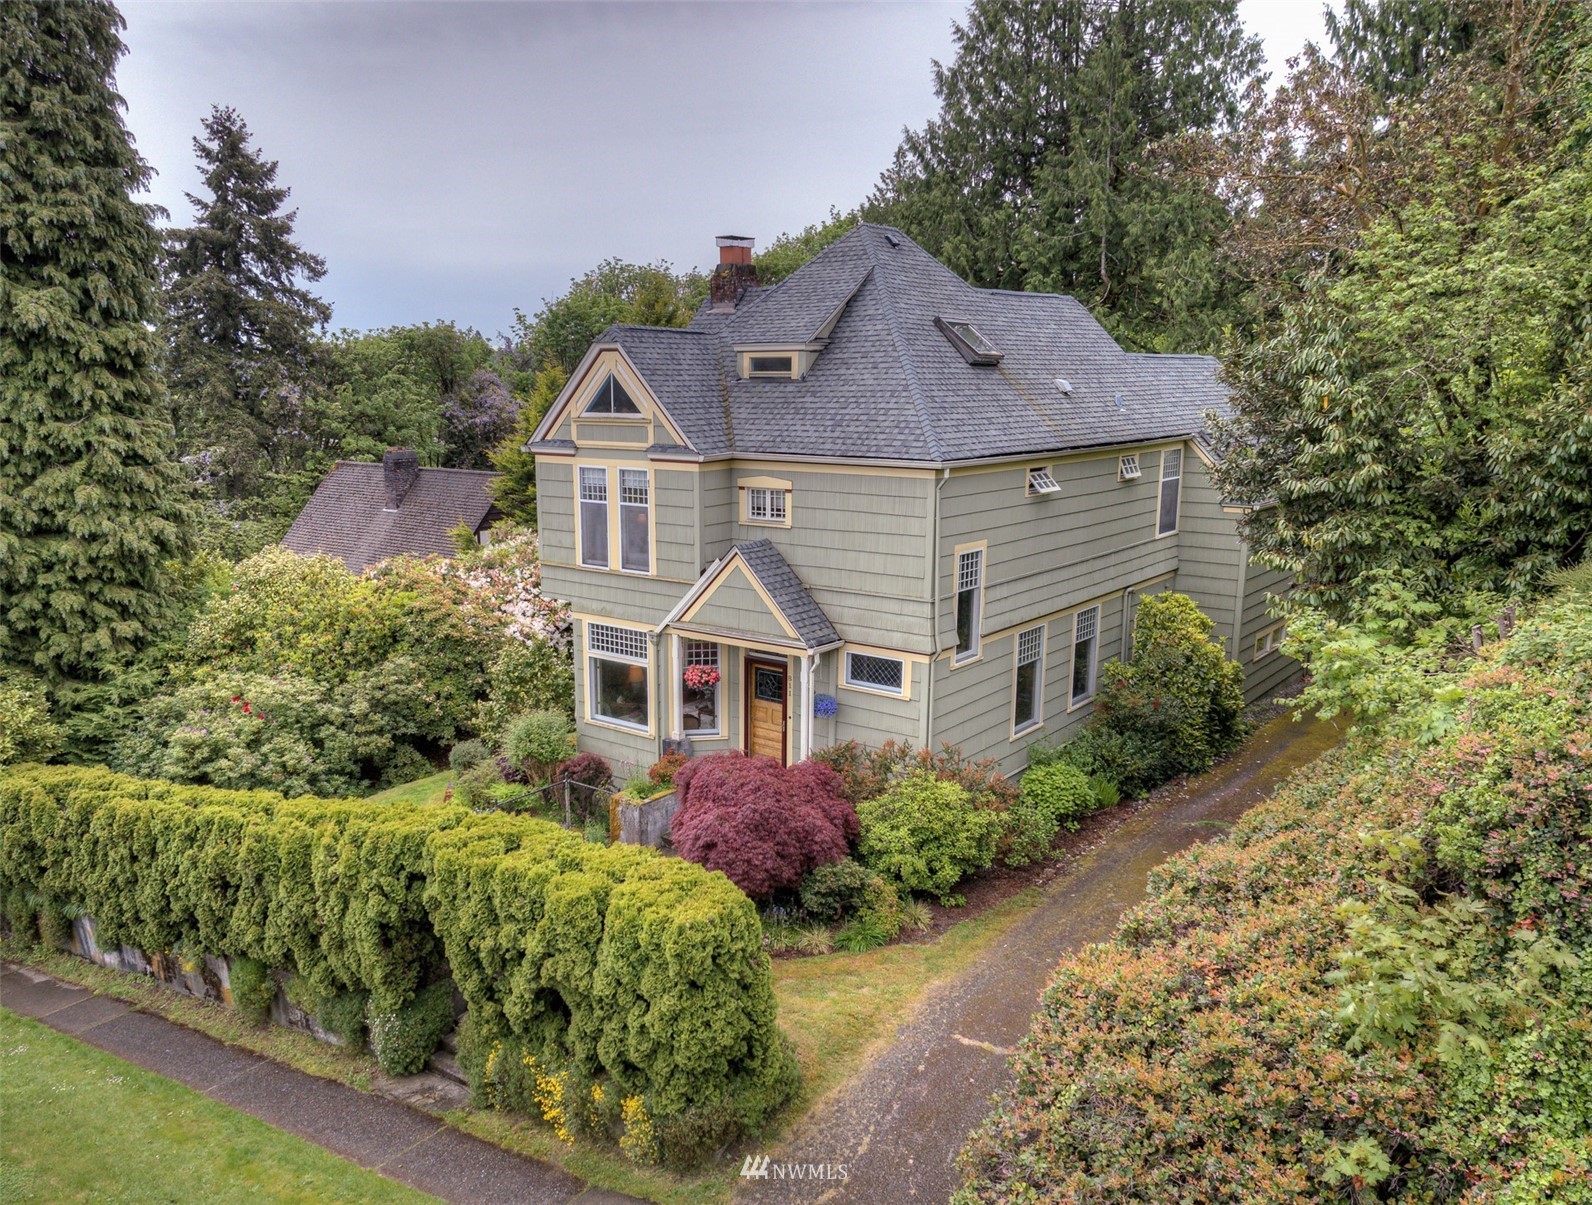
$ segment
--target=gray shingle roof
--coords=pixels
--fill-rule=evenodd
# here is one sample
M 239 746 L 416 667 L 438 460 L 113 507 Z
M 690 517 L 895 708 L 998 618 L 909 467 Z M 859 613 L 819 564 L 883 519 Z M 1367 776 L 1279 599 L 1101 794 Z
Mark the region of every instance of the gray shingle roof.
M 898 230 L 866 223 L 849 232 L 778 286 L 747 291 L 732 314 L 705 308 L 685 330 L 619 325 L 599 337 L 622 347 L 695 449 L 703 455 L 764 454 L 943 462 L 1032 454 L 1192 435 L 1203 428 L 1206 409 L 1225 409 L 1227 395 L 1212 357 L 1125 352 L 1079 302 L 1067 296 L 979 289 L 967 284 Z M 841 302 L 846 308 L 804 380 L 740 379 L 733 347 L 750 342 L 807 342 Z M 997 366 L 970 366 L 934 324 L 935 317 L 970 319 L 1004 356 Z M 1070 395 L 1056 388 L 1057 377 L 1071 383 Z
M 423 467 L 396 511 L 387 511 L 382 463 L 339 461 L 317 488 L 282 540 L 284 546 L 303 555 L 324 553 L 338 557 L 356 573 L 381 560 L 404 554 L 453 556 L 456 550 L 449 532 L 462 524 L 477 532 L 487 521 L 494 504 L 488 486 L 499 474 L 481 471 Z
M 826 614 L 808 592 L 802 581 L 769 539 L 734 544 L 731 551 L 738 553 L 743 563 L 774 601 L 808 649 L 822 648 L 837 643 L 840 638 Z

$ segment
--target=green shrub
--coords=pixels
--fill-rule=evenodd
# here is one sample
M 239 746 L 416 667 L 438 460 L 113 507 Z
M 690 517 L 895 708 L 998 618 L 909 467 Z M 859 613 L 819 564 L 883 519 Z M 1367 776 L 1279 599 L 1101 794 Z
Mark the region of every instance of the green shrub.
M 771 972 L 752 902 L 722 875 L 638 847 L 600 847 L 543 820 L 443 806 L 299 798 L 135 779 L 103 770 L 29 765 L 0 771 L 0 896 L 11 910 L 18 894 L 78 901 L 95 920 L 102 939 L 151 951 L 226 950 L 296 975 L 295 999 L 327 1000 L 352 991 L 367 992 L 389 1066 L 410 1065 L 441 1008 L 429 997 L 419 1016 L 408 1007 L 421 987 L 450 970 L 471 1011 L 472 1031 L 488 1044 L 508 1041 L 632 1096 L 644 1096 L 653 1119 L 675 1116 L 704 1101 L 728 1101 L 743 1131 L 756 1130 L 792 1091 L 797 1064 L 778 1031 Z
M 548 779 L 555 767 L 570 755 L 572 730 L 568 717 L 559 711 L 535 711 L 522 716 L 512 722 L 504 738 L 503 751 L 506 757 L 537 781 Z
M 366 1019 L 369 1003 L 369 993 L 361 991 L 334 992 L 323 1000 L 313 1009 L 316 1022 L 323 1030 L 335 1037 L 348 1049 L 359 1050 L 366 1045 Z
M 478 739 L 469 739 L 454 746 L 449 752 L 449 767 L 456 774 L 472 769 L 491 758 L 492 754 L 486 743 Z
M 233 1006 L 242 1018 L 252 1025 L 264 1025 L 269 1019 L 271 1006 L 276 997 L 276 981 L 269 967 L 259 960 L 245 957 L 228 958 L 228 976 Z
M 514 719 L 528 712 L 551 711 L 573 716 L 573 672 L 569 650 L 549 642 L 512 640 L 505 644 L 489 668 L 487 678 L 487 698 L 477 706 L 473 725 L 484 740 L 493 745 L 501 743 Z
M 396 1076 L 412 1075 L 422 1070 L 454 1023 L 452 980 L 441 980 L 420 990 L 412 1000 L 392 1010 L 377 1010 L 374 1006 L 367 1007 L 366 1022 L 371 1050 L 383 1072 Z
M 1076 829 L 1081 818 L 1098 807 L 1098 798 L 1087 775 L 1062 761 L 1029 768 L 1022 780 L 1019 804 L 1006 813 L 1007 865 L 1018 866 L 1045 857 L 1061 828 Z
M 934 894 L 944 903 L 961 902 L 952 890 L 966 875 L 991 865 L 1002 825 L 1000 814 L 972 808 L 968 792 L 955 782 L 939 779 L 919 770 L 902 779 L 877 798 L 865 800 L 856 807 L 861 829 L 857 853 L 865 864 L 909 890 Z
M 380 768 L 377 785 L 382 788 L 396 787 L 427 777 L 436 772 L 436 767 L 431 760 L 408 744 L 395 744 L 390 754 L 386 758 Z
M 504 785 L 497 759 L 489 757 L 459 774 L 455 784 L 454 799 L 463 806 L 480 809 L 491 806 L 494 801 L 492 793 L 495 789 Z
M 61 729 L 52 721 L 49 705 L 42 686 L 31 678 L 0 672 L 0 767 L 22 761 L 43 760 L 54 754 L 60 747 L 63 737 Z
M 74 932 L 72 922 L 65 909 L 47 899 L 39 905 L 37 916 L 38 931 L 40 939 L 45 946 L 52 949 L 70 949 Z
M 800 889 L 801 906 L 811 917 L 832 922 L 856 912 L 865 902 L 871 881 L 878 879 L 877 873 L 849 858 L 816 867 L 803 878 Z

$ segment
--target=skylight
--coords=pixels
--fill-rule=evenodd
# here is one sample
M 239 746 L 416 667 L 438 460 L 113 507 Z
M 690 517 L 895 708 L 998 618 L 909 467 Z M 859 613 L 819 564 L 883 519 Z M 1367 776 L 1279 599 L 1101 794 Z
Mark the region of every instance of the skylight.
M 971 322 L 963 319 L 935 318 L 936 325 L 969 364 L 988 366 L 998 364 L 1004 355 Z

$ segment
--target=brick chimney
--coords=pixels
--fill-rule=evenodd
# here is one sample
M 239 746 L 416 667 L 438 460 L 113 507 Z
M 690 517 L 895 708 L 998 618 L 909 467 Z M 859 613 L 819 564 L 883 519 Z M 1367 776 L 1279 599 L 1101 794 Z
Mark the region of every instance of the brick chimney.
M 388 449 L 383 456 L 383 475 L 386 498 L 386 510 L 397 511 L 403 500 L 418 478 L 419 466 L 417 453 L 412 450 L 394 447 Z
M 710 293 L 712 308 L 716 310 L 732 310 L 746 289 L 757 284 L 756 270 L 752 263 L 753 238 L 744 236 L 727 235 L 716 238 L 721 260 L 710 276 Z

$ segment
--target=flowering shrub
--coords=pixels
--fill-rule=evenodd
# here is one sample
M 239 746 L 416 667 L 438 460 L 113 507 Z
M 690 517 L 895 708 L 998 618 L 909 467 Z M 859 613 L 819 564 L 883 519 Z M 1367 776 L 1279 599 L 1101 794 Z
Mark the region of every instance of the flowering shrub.
M 1150 899 L 1124 917 L 1117 939 L 1063 960 L 1015 1060 L 1015 1082 L 964 1153 L 965 1200 L 1260 1200 L 1285 1203 L 1364 1200 L 1542 1203 L 1586 1199 L 1592 1161 L 1586 1135 L 1592 1064 L 1585 1019 L 1592 1014 L 1592 846 L 1592 600 L 1547 605 L 1509 640 L 1463 666 L 1431 667 L 1414 707 L 1444 706 L 1452 721 L 1441 731 L 1402 722 L 1318 761 L 1241 820 L 1227 841 L 1185 852 L 1152 873 Z
M 966 875 L 991 865 L 1002 828 L 1001 815 L 973 807 L 968 791 L 953 780 L 935 778 L 929 771 L 917 770 L 896 782 L 881 795 L 864 801 L 857 809 L 862 831 L 857 849 L 862 862 L 910 891 L 932 893 L 948 906 L 962 901 L 952 890 Z
M 751 898 L 765 899 L 777 892 L 796 890 L 805 874 L 817 866 L 844 859 L 857 832 L 857 814 L 842 796 L 840 779 L 830 768 L 811 761 L 784 768 L 771 758 L 722 753 L 690 760 L 674 779 L 681 804 L 670 825 L 674 846 L 684 858 L 724 873 Z

